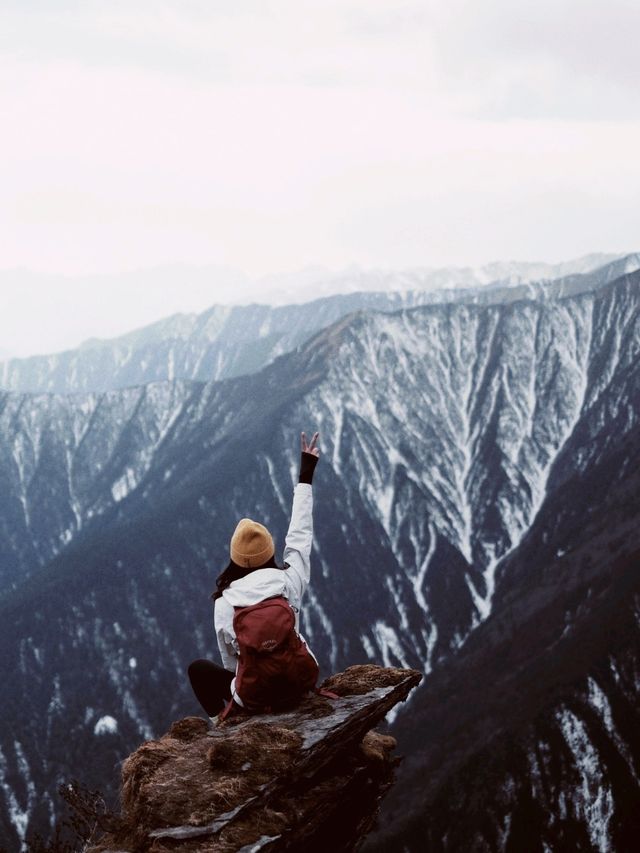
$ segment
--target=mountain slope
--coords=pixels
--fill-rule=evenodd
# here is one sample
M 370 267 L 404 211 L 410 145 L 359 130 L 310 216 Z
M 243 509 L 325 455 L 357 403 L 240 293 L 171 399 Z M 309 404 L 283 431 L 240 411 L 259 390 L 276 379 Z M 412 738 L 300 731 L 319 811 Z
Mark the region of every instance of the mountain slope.
M 118 392 L 68 397 L 45 395 L 26 396 L 0 393 L 0 476 L 3 488 L 0 498 L 0 591 L 19 585 L 29 573 L 59 553 L 85 524 L 128 493 L 149 464 L 158 445 L 162 443 L 178 413 L 192 394 L 194 386 L 189 383 L 178 382 L 143 386 Z
M 640 489 L 640 434 L 637 425 L 619 445 L 608 450 L 597 463 L 570 477 L 550 496 L 519 549 L 503 563 L 493 615 L 469 640 L 457 657 L 435 671 L 410 711 L 414 727 L 400 726 L 402 745 L 412 756 L 403 781 L 404 795 L 391 804 L 383 821 L 386 831 L 370 849 L 407 850 L 428 850 L 634 850 L 639 828 L 640 779 L 640 679 L 640 534 L 636 518 Z M 640 383 L 635 382 L 635 401 L 640 401 Z
M 429 670 L 492 623 L 487 620 L 509 586 L 510 569 L 540 511 L 575 470 L 587 474 L 627 441 L 638 425 L 639 272 L 588 293 L 551 300 L 428 306 L 395 313 L 350 316 L 256 374 L 208 384 L 158 386 L 150 412 L 125 431 L 119 420 L 118 391 L 95 419 L 96 483 L 85 506 L 99 506 L 50 562 L 29 567 L 30 576 L 0 600 L 0 650 L 7 689 L 1 713 L 0 802 L 4 840 L 16 844 L 16 830 L 48 821 L 55 784 L 85 768 L 89 783 L 105 785 L 117 763 L 142 738 L 163 729 L 177 715 L 195 711 L 183 674 L 190 659 L 214 653 L 208 592 L 227 552 L 228 537 L 238 518 L 249 514 L 266 522 L 282 545 L 296 465 L 295 437 L 299 428 L 317 426 L 323 437 L 323 457 L 316 484 L 314 576 L 304 615 L 304 629 L 325 670 L 365 660 Z M 18 494 L 19 479 L 7 491 L 7 505 L 18 506 L 23 493 L 29 518 L 38 519 L 39 490 L 77 494 L 72 465 L 62 465 Z M 31 434 L 39 454 L 46 435 L 56 432 L 55 447 L 85 452 L 73 436 L 74 417 L 52 417 L 50 402 L 33 406 Z M 113 499 L 113 483 L 130 466 L 127 494 Z M 7 456 L 24 427 L 17 422 L 15 435 L 3 434 Z M 76 413 L 77 398 L 66 401 Z

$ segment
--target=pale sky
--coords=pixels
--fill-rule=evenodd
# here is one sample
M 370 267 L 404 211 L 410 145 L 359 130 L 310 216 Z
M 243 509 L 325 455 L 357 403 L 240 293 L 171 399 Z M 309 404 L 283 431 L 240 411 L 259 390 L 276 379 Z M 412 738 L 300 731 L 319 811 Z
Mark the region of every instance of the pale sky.
M 188 265 L 231 268 L 253 277 L 314 265 L 400 268 L 484 263 L 493 260 L 562 260 L 593 252 L 624 252 L 638 249 L 638 201 L 640 197 L 640 5 L 634 0 L 154 0 L 77 0 L 1 0 L 0 11 L 0 271 L 22 269 L 56 275 L 31 285 L 32 326 L 22 332 L 25 312 L 12 314 L 25 273 L 1 273 L 0 349 L 41 350 L 50 324 L 65 325 L 72 293 L 78 300 L 68 343 L 140 324 L 132 302 L 150 303 L 149 319 L 163 315 L 163 308 L 193 310 L 216 301 L 216 288 L 173 281 L 170 299 L 147 273 L 107 298 L 92 275 Z M 245 279 L 237 275 L 239 299 Z M 78 277 L 66 285 L 59 275 Z

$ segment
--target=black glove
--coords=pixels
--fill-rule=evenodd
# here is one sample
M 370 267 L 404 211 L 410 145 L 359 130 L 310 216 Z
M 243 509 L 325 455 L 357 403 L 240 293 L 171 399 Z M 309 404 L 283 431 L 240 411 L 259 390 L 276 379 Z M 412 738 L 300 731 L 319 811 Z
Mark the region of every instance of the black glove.
M 301 457 L 299 478 L 299 482 L 302 483 L 312 484 L 313 474 L 319 457 L 312 453 L 302 452 Z

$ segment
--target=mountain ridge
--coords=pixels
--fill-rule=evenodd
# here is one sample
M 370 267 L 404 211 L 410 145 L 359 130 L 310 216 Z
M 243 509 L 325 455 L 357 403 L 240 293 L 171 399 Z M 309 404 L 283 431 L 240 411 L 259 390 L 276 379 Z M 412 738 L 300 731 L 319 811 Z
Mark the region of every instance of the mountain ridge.
M 17 606 L 19 590 L 7 597 L 0 647 L 9 674 L 0 743 L 0 815 L 9 838 L 8 802 L 18 802 L 26 825 L 42 826 L 53 808 L 52 792 L 88 748 L 96 758 L 89 783 L 102 786 L 131 745 L 193 709 L 183 672 L 188 660 L 213 653 L 208 594 L 238 516 L 261 517 L 281 543 L 286 528 L 297 459 L 291 436 L 298 428 L 317 424 L 323 436 L 323 464 L 317 475 L 313 582 L 303 617 L 305 634 L 326 669 L 360 660 L 430 670 L 445 663 L 489 622 L 509 576 L 497 564 L 490 598 L 486 571 L 492 557 L 504 558 L 510 545 L 537 519 L 535 495 L 549 501 L 569 470 L 587 470 L 632 435 L 637 423 L 639 273 L 632 273 L 595 296 L 568 296 L 560 302 L 522 300 L 499 306 L 452 305 L 352 316 L 272 363 L 261 373 L 190 387 L 178 415 L 148 460 L 144 448 L 154 445 L 155 425 L 164 422 L 171 384 L 150 391 L 148 412 L 137 410 L 133 391 L 122 392 L 137 413 L 120 445 L 123 456 L 102 493 L 127 469 L 127 453 L 141 453 L 129 491 L 46 566 Z M 97 451 L 117 442 L 123 428 L 106 408 L 93 421 Z M 62 467 L 36 482 L 64 495 L 69 469 Z M 67 459 L 65 439 L 74 433 L 52 430 L 51 459 Z M 15 482 L 7 478 L 4 498 L 20 511 Z M 116 729 L 105 733 L 97 724 L 108 714 Z M 64 730 L 65 753 L 51 740 Z M 34 482 L 34 500 L 46 500 Z
M 637 570 L 640 565 L 640 540 L 635 516 L 639 489 L 640 442 L 636 431 L 592 468 L 566 481 L 549 501 L 516 552 L 506 559 L 495 612 L 469 639 L 465 647 L 435 671 L 411 709 L 418 726 L 412 731 L 399 727 L 401 745 L 410 755 L 404 787 L 416 792 L 414 774 L 421 777 L 422 803 L 391 802 L 386 828 L 370 849 L 418 849 L 416 840 L 426 838 L 437 849 L 463 849 L 487 844 L 493 849 L 631 849 L 638 827 L 628 803 L 638 802 L 638 702 L 633 700 L 633 677 L 626 701 L 616 686 L 622 676 L 621 661 L 627 661 L 626 681 L 637 668 L 640 637 L 634 602 L 640 601 Z M 562 733 L 551 754 L 565 755 L 562 775 L 544 769 L 544 743 L 557 735 L 558 726 Z M 617 790 L 606 819 L 590 808 L 599 790 Z M 580 770 L 580 751 L 572 752 L 571 731 L 585 731 L 582 753 L 596 756 L 590 767 Z M 547 775 L 546 794 L 530 780 L 528 764 L 543 766 L 538 775 Z M 552 822 L 563 810 L 552 802 L 563 782 L 566 821 Z M 585 787 L 567 784 L 573 774 L 587 773 Z M 448 844 L 437 841 L 445 825 L 452 827 Z M 588 716 L 595 711 L 600 717 L 598 734 Z M 491 789 L 482 793 L 482 785 L 491 778 Z M 631 761 L 631 777 L 623 765 Z M 506 834 L 498 845 L 501 825 Z
M 320 298 L 307 303 L 272 307 L 258 303 L 245 306 L 215 306 L 198 314 L 172 316 L 113 339 L 98 341 L 56 354 L 0 362 L 0 387 L 21 392 L 53 391 L 57 393 L 108 390 L 157 380 L 178 378 L 205 381 L 253 372 L 275 357 L 300 345 L 313 334 L 355 310 L 395 310 L 413 305 L 468 301 L 484 304 L 518 299 L 530 295 L 540 299 L 592 289 L 640 266 L 640 255 L 626 256 L 588 273 L 574 274 L 559 279 L 506 286 L 500 283 L 464 290 L 355 292 Z

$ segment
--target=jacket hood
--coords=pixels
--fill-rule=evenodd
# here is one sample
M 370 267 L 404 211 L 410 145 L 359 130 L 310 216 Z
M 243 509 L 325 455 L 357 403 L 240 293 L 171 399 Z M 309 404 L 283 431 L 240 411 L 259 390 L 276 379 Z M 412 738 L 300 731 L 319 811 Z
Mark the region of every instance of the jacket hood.
M 232 607 L 243 607 L 253 605 L 263 600 L 274 596 L 285 595 L 285 574 L 284 570 L 273 568 L 257 569 L 244 577 L 234 581 L 223 591 L 222 596 Z

